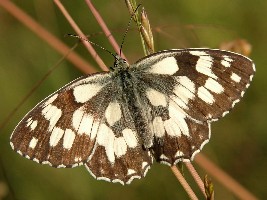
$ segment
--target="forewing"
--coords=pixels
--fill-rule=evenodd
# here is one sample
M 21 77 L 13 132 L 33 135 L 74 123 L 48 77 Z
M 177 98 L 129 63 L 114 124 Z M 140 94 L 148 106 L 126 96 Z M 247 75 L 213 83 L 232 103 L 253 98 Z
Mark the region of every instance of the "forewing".
M 153 54 L 138 61 L 134 66 L 133 70 L 140 70 L 142 74 L 142 78 L 156 87 L 160 88 L 175 101 L 178 106 L 192 118 L 203 121 L 206 120 L 214 121 L 228 113 L 231 108 L 239 101 L 250 84 L 255 71 L 254 63 L 247 57 L 234 53 L 225 51 L 208 49 L 186 49 L 182 50 L 172 50 L 164 51 Z
M 110 77 L 108 73 L 100 73 L 93 75 L 80 78 L 65 86 L 54 93 L 35 106 L 21 121 L 17 126 L 13 132 L 10 141 L 12 148 L 20 154 L 39 163 L 51 165 L 55 167 L 73 167 L 82 164 L 86 162 L 93 149 L 95 142 L 95 134 L 99 126 L 99 122 L 102 118 L 101 113 L 103 103 L 108 93 L 111 97 L 109 88 L 110 84 Z

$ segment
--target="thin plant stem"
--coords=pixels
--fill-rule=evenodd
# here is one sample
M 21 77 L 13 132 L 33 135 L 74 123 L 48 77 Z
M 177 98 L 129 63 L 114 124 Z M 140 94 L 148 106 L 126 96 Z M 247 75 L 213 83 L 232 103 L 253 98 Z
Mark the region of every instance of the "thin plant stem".
M 0 6 L 1 6 L 10 14 L 27 27 L 34 33 L 62 55 L 65 55 L 70 49 L 70 48 L 49 32 L 39 24 L 32 18 L 22 10 L 9 0 L 0 0 Z M 97 71 L 86 61 L 77 54 L 75 52 L 71 52 L 66 58 L 68 60 L 72 63 L 79 69 L 85 73 L 92 73 Z
M 113 36 L 110 30 L 109 29 L 101 16 L 92 3 L 91 0 L 85 0 L 89 8 L 96 19 L 98 23 L 102 29 L 116 53 L 119 54 L 120 52 L 120 47 Z M 126 59 L 126 58 L 122 51 L 121 54 L 121 56 Z
M 196 200 L 198 199 L 197 197 L 190 186 L 189 185 L 181 173 L 176 166 L 171 166 L 171 169 L 175 176 L 179 181 L 181 185 L 182 185 L 184 189 L 192 200 Z
M 203 181 L 202 180 L 197 172 L 191 162 L 184 162 L 184 163 L 188 170 L 191 174 L 194 179 L 199 187 L 201 191 L 204 195 L 206 198 L 206 195 Z
M 77 46 L 77 44 L 73 46 L 66 55 L 62 56 L 46 73 L 39 81 L 35 83 L 35 84 L 29 91 L 20 101 L 17 105 L 9 114 L 0 124 L 0 130 L 2 130 L 9 121 L 17 111 L 26 101 L 33 93 L 47 78 L 60 64 L 61 63 L 65 60 L 69 53 L 73 52 L 73 51 Z
M 257 200 L 258 198 L 251 193 L 245 188 L 236 181 L 225 172 L 216 165 L 205 156 L 201 153 L 199 153 L 195 158 L 195 162 L 200 166 L 212 176 L 226 188 L 234 194 L 239 198 L 243 200 Z
M 75 22 L 63 5 L 61 3 L 59 0 L 54 0 L 55 3 L 61 11 L 62 13 L 65 17 L 69 23 L 78 35 L 83 38 L 86 38 L 86 36 L 81 30 L 77 24 Z M 109 70 L 106 66 L 103 61 L 97 53 L 93 47 L 90 43 L 84 40 L 81 40 L 81 41 L 87 49 L 99 66 L 103 71 L 107 71 Z

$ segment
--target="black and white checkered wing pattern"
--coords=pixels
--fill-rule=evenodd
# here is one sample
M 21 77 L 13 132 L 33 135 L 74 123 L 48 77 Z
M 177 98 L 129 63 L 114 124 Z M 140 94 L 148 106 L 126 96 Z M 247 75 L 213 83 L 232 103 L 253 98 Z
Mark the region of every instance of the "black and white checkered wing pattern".
M 129 183 L 135 178 L 139 178 L 144 177 L 152 162 L 152 158 L 149 152 L 142 149 L 140 139 L 137 134 L 131 121 L 127 120 L 129 111 L 121 105 L 121 98 L 117 95 L 116 86 L 111 80 L 110 73 L 100 73 L 94 75 L 80 78 L 65 86 L 41 102 L 25 116 L 15 129 L 11 137 L 11 145 L 13 149 L 23 156 L 42 164 L 48 164 L 54 167 L 73 167 L 85 164 L 90 173 L 96 178 L 114 182 Z
M 227 114 L 240 99 L 251 82 L 255 69 L 254 65 L 251 60 L 241 55 L 225 51 L 206 49 L 187 49 L 183 50 L 171 50 L 159 52 L 148 56 L 129 66 L 119 55 L 116 59 L 113 71 L 95 74 L 80 78 L 65 86 L 41 102 L 25 116 L 15 129 L 11 137 L 11 147 L 20 154 L 39 163 L 46 164 L 56 167 L 73 167 L 84 164 L 88 170 L 95 178 L 112 182 L 129 183 L 134 179 L 144 177 L 152 162 L 152 154 L 158 162 L 173 165 L 180 161 L 190 160 L 210 139 L 210 123 Z
M 152 108 L 152 123 L 155 140 L 152 150 L 157 161 L 172 165 L 181 160 L 192 159 L 197 152 L 209 141 L 210 135 L 210 122 L 214 121 L 228 113 L 240 99 L 249 85 L 255 72 L 255 67 L 251 60 L 241 55 L 234 53 L 220 50 L 202 49 L 186 49 L 184 50 L 170 50 L 156 53 L 140 60 L 132 67 L 133 71 L 138 71 L 137 73 L 140 79 L 141 85 L 147 85 L 145 93 Z

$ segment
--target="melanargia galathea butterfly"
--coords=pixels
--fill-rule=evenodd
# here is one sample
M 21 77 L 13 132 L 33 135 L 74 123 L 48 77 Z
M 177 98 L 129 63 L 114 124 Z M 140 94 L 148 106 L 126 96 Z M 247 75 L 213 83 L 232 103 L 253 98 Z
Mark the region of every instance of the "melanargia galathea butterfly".
M 240 99 L 251 82 L 255 69 L 253 62 L 248 58 L 238 54 L 225 51 L 209 49 L 184 49 L 182 50 L 168 50 L 155 53 L 141 59 L 134 64 L 130 65 L 124 60 L 118 56 L 111 71 L 88 75 L 77 79 L 60 89 L 42 101 L 29 112 L 16 127 L 11 137 L 11 145 L 13 149 L 23 156 L 42 164 L 48 164 L 54 167 L 72 167 L 84 165 L 95 178 L 113 182 L 130 183 L 133 179 L 144 177 L 151 165 L 154 157 L 156 161 L 173 166 L 178 162 L 191 160 L 210 139 L 210 123 L 227 114 Z

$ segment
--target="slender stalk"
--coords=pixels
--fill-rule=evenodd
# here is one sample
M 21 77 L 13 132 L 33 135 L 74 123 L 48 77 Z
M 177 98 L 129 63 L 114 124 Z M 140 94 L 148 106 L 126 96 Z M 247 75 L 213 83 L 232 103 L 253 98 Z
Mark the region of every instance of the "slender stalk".
M 191 174 L 194 179 L 199 187 L 201 191 L 204 195 L 206 198 L 206 195 L 203 181 L 202 180 L 197 172 L 191 162 L 184 162 L 184 163 L 186 166 L 188 170 Z
M 113 36 L 111 32 L 108 28 L 106 24 L 101 16 L 92 3 L 91 0 L 85 0 L 89 8 L 96 19 L 98 23 L 102 29 L 109 41 L 112 46 L 117 54 L 121 53 L 120 52 L 120 47 Z M 121 56 L 126 59 L 126 58 L 122 51 L 121 54 Z
M 36 89 L 40 87 L 40 86 L 47 78 L 60 64 L 61 63 L 65 60 L 69 53 L 73 52 L 73 51 L 77 46 L 77 44 L 76 44 L 65 54 L 67 55 L 62 56 L 46 73 L 39 81 L 35 83 L 35 84 L 29 91 L 20 101 L 17 105 L 0 124 L 0 130 L 2 130 L 9 121 L 14 115 L 17 111 L 26 101 L 33 93 Z
M 195 162 L 205 170 L 212 176 L 217 179 L 217 181 L 221 183 L 223 185 L 230 191 L 234 194 L 239 198 L 243 200 L 257 200 L 258 198 L 251 193 L 245 188 L 236 181 L 225 172 L 216 165 L 205 156 L 201 153 L 200 153 L 196 156 L 195 161 Z
M 70 24 L 75 31 L 80 37 L 85 38 L 86 38 L 86 36 L 81 30 L 70 15 L 63 5 L 61 4 L 60 0 L 54 0 L 55 3 L 61 11 L 62 13 Z M 104 63 L 93 47 L 90 43 L 84 40 L 81 40 L 81 41 L 87 49 L 92 56 L 103 71 L 107 71 L 109 70 Z
M 187 182 L 181 173 L 176 166 L 171 166 L 171 169 L 174 174 L 183 187 L 187 193 L 189 195 L 190 199 L 195 200 L 199 199 L 197 197 Z
M 38 36 L 53 48 L 61 54 L 64 55 L 70 50 L 70 48 L 49 32 L 39 24 L 32 18 L 22 10 L 9 0 L 0 0 L 0 6 L 1 6 L 10 14 L 27 27 L 34 33 Z M 71 52 L 66 58 L 68 60 L 76 67 L 85 73 L 92 73 L 97 71 L 88 63 L 88 62 L 83 59 L 77 54 L 75 52 Z

